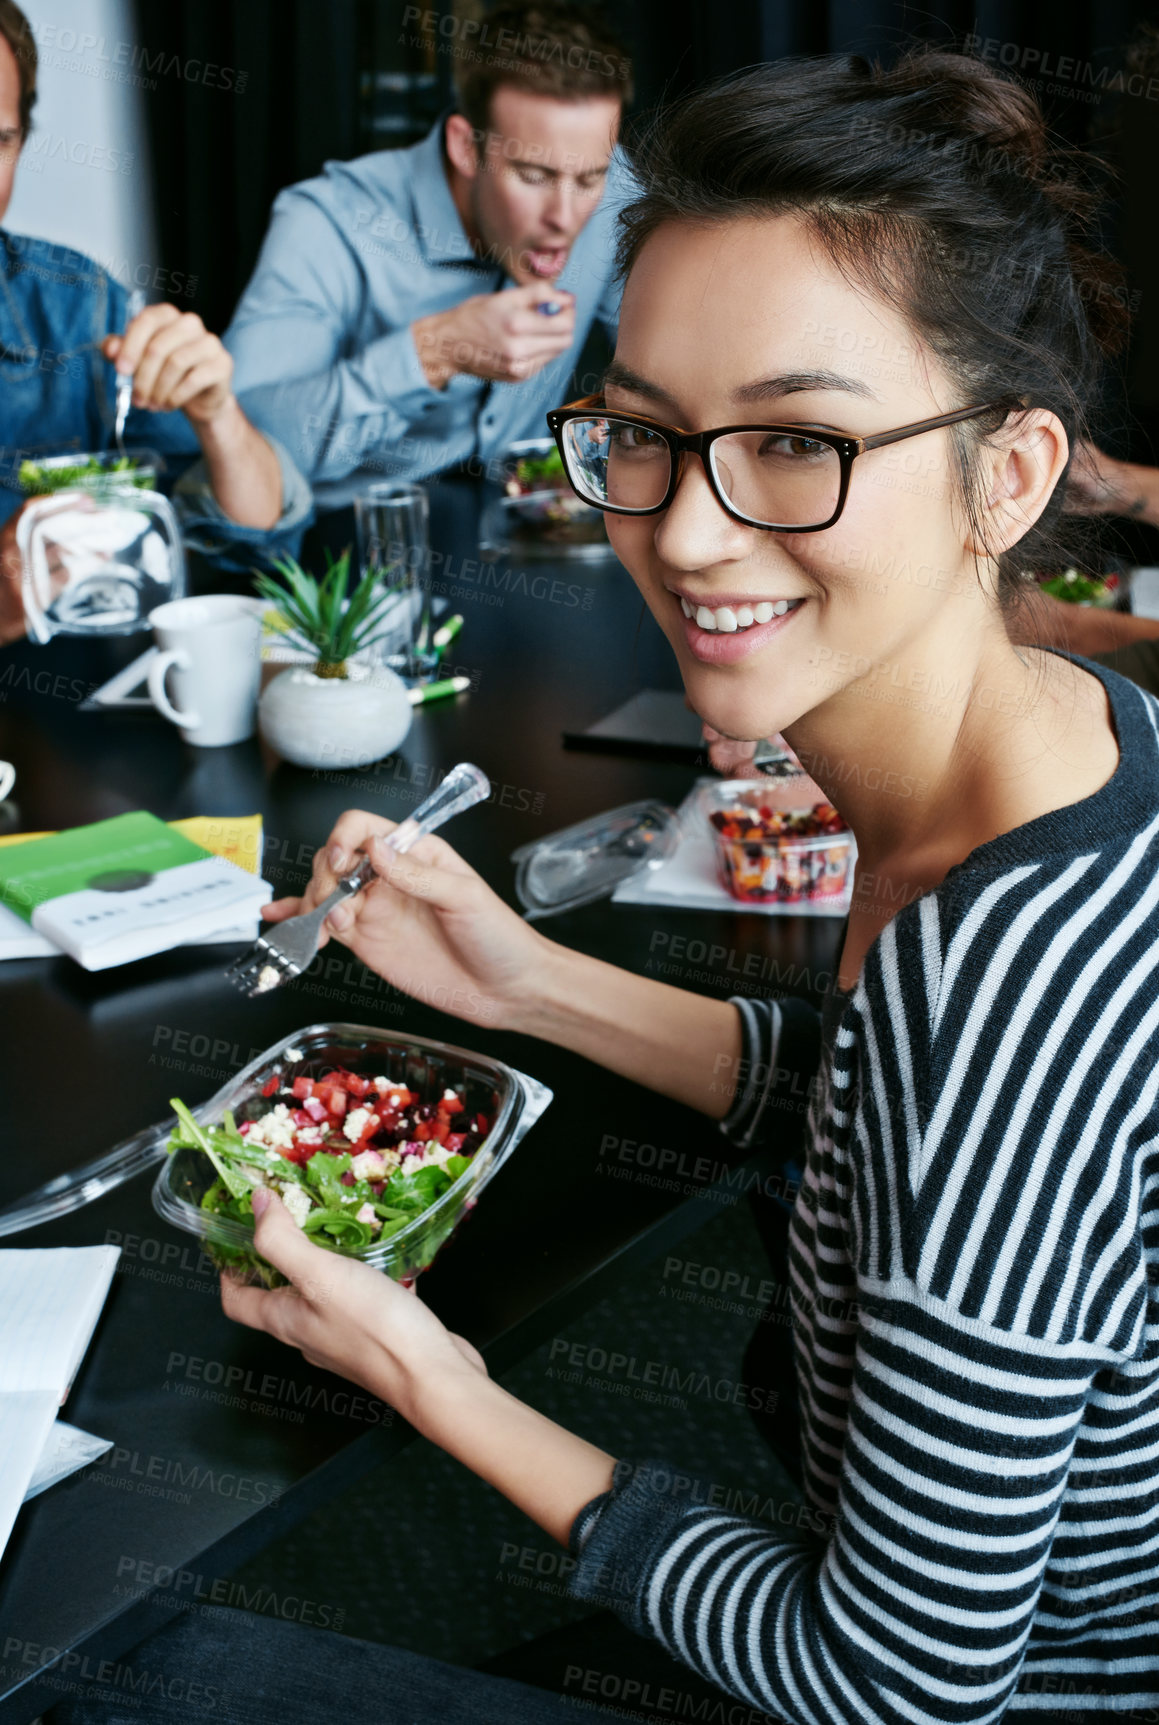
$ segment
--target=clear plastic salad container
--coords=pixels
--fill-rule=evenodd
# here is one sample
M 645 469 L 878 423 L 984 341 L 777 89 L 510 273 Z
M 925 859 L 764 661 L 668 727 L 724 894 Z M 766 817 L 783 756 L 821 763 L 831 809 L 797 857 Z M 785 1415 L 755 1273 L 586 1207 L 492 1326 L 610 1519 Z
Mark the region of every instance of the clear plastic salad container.
M 552 1092 L 538 1081 L 494 1059 L 429 1039 L 352 1024 L 317 1024 L 288 1035 L 253 1062 L 207 1102 L 191 1111 L 202 1126 L 219 1125 L 230 1110 L 239 1124 L 265 1116 L 276 1101 L 276 1094 L 265 1094 L 274 1078 L 289 1087 L 295 1078 L 320 1079 L 339 1068 L 365 1078 L 383 1077 L 435 1100 L 450 1088 L 462 1093 L 468 1111 L 487 1114 L 491 1128 L 464 1172 L 434 1203 L 387 1239 L 353 1249 L 334 1244 L 331 1249 L 367 1262 L 398 1281 L 410 1281 L 426 1267 L 552 1099 Z M 165 1220 L 201 1238 L 209 1255 L 235 1272 L 269 1285 L 281 1279 L 254 1251 L 252 1226 L 202 1208 L 200 1202 L 217 1178 L 211 1161 L 200 1149 L 178 1149 L 166 1158 L 153 1187 L 153 1205 Z
M 144 630 L 152 609 L 185 593 L 185 557 L 176 515 L 166 498 L 151 488 L 157 469 L 145 463 L 132 474 L 107 470 L 108 456 L 76 456 L 37 463 L 46 490 L 33 495 L 19 516 L 16 539 L 22 562 L 22 592 L 28 637 L 43 644 L 56 635 L 122 635 Z M 95 467 L 61 488 L 52 488 L 52 473 L 72 472 L 90 462 Z
M 779 780 L 731 780 L 705 786 L 700 806 L 713 831 L 718 875 L 725 888 L 741 902 L 758 903 L 774 900 L 788 904 L 840 898 L 846 893 L 852 856 L 853 835 L 807 775 L 801 774 Z

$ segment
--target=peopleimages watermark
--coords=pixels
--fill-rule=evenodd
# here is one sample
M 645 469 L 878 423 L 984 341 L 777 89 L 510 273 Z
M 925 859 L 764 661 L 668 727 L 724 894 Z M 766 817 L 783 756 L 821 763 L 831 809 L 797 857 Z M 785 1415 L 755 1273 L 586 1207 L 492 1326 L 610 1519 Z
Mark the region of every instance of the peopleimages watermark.
M 346 1608 L 289 1593 L 280 1595 L 264 1583 L 248 1585 L 227 1577 L 207 1577 L 204 1573 L 162 1564 L 124 1554 L 118 1560 L 113 1591 L 118 1597 L 149 1598 L 151 1602 L 212 1617 L 216 1608 L 235 1608 L 321 1628 L 342 1629 Z
M 289 1415 L 300 1424 L 304 1411 L 320 1411 L 370 1424 L 390 1425 L 394 1418 L 393 1410 L 378 1398 L 353 1391 L 284 1378 L 275 1373 L 258 1373 L 251 1367 L 172 1351 L 166 1361 L 166 1390 L 175 1375 L 181 1380 L 172 1385 L 174 1393 L 215 1400 L 223 1396 L 237 1398 L 230 1404 L 262 1412 L 277 1404 L 288 1404 Z
M 565 1383 L 576 1383 L 643 1400 L 684 1408 L 687 1397 L 761 1411 L 773 1411 L 779 1399 L 779 1392 L 724 1376 L 718 1377 L 699 1369 L 655 1360 L 647 1360 L 596 1344 L 555 1337 L 551 1344 L 547 1373 Z
M 119 1712 L 124 1705 L 139 1707 L 143 1697 L 180 1703 L 209 1713 L 230 1703 L 229 1692 L 183 1675 L 169 1673 L 155 1665 L 139 1665 L 100 1658 L 69 1649 L 10 1636 L 3 1642 L 2 1674 L 26 1681 L 30 1675 L 57 1694 L 112 1703 L 115 1694 Z

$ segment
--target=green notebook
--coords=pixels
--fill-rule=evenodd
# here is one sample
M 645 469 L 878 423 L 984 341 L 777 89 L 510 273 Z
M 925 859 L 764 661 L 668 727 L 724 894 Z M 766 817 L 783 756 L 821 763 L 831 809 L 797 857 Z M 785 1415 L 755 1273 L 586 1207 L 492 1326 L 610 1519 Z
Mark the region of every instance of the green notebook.
M 206 937 L 251 917 L 270 895 L 259 879 L 245 870 L 212 854 L 150 813 L 138 811 L 0 850 L 0 903 L 93 971 Z

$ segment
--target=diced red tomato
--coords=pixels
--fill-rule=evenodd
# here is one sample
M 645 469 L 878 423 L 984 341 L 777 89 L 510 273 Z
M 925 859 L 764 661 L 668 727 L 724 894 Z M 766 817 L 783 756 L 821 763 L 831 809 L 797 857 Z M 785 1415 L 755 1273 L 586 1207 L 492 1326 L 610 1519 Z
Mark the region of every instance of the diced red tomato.
M 274 1075 L 266 1081 L 262 1088 L 262 1095 L 268 1097 L 274 1094 L 280 1086 L 281 1080 L 278 1075 Z
M 294 1125 L 299 1128 L 312 1126 L 315 1123 L 310 1114 L 302 1109 L 293 1109 L 291 1112 L 291 1119 Z
M 339 1118 L 345 1115 L 347 1109 L 348 1099 L 346 1092 L 340 1087 L 331 1083 L 324 1086 L 319 1086 L 316 1092 L 317 1098 L 326 1108 L 330 1114 Z
M 446 1121 L 436 1120 L 417 1122 L 413 1130 L 413 1137 L 416 1142 L 427 1142 L 433 1140 L 441 1144 L 445 1142 L 449 1134 L 449 1127 Z
M 360 1100 L 365 1097 L 371 1086 L 369 1080 L 350 1073 L 342 1073 L 342 1079 L 344 1087 L 349 1094 Z
M 451 1152 L 457 1154 L 460 1150 L 462 1145 L 465 1141 L 467 1135 L 464 1133 L 449 1133 L 445 1141 L 446 1148 Z
M 475 1118 L 475 1124 L 477 1129 L 480 1133 L 485 1134 L 490 1130 L 490 1123 L 487 1116 L 484 1113 L 478 1112 Z
M 297 1164 L 302 1164 L 306 1159 L 304 1152 L 306 1147 L 295 1144 L 288 1147 L 280 1147 L 279 1152 L 283 1158 Z
M 464 1104 L 461 1098 L 457 1096 L 451 1097 L 445 1097 L 438 1103 L 438 1110 L 440 1114 L 452 1115 L 463 1110 Z
M 314 1081 L 308 1077 L 300 1076 L 294 1079 L 292 1087 L 294 1097 L 301 1101 L 311 1097 L 314 1090 Z
M 385 1102 L 378 1105 L 377 1112 L 379 1121 L 382 1127 L 387 1130 L 394 1130 L 397 1126 L 401 1115 L 399 1110 L 390 1106 Z

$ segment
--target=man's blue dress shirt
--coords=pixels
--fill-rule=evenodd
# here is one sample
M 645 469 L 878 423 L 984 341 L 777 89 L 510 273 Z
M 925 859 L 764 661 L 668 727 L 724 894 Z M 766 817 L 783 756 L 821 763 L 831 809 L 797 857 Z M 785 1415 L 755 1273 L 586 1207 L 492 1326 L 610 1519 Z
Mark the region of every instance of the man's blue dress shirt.
M 636 188 L 622 156 L 614 154 L 603 196 L 575 242 L 557 285 L 576 295 L 575 341 L 559 358 L 520 384 L 500 384 L 457 373 L 441 391 L 428 383 L 409 331 L 413 321 L 510 284 L 501 267 L 475 257 L 452 198 L 443 164 L 442 121 L 416 146 L 326 164 L 322 174 L 280 193 L 255 271 L 224 339 L 235 357 L 237 391 L 250 418 L 289 449 L 321 498 L 338 502 L 371 478 L 419 479 L 462 462 L 488 464 L 519 439 L 547 436 L 544 413 L 562 403 L 589 330 L 598 317 L 614 340 L 620 293 L 613 276 L 617 213 Z

